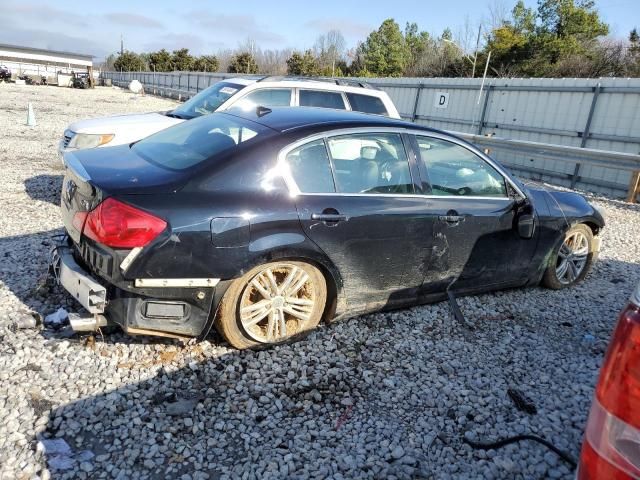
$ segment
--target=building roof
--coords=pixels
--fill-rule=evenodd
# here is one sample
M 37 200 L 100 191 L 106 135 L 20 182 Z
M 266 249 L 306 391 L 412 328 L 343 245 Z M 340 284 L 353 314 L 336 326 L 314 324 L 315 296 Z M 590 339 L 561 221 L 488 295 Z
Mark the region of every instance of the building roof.
M 82 59 L 87 60 L 91 60 L 96 57 L 92 55 L 79 53 L 45 49 L 22 46 L 6 44 L 0 44 L 0 49 L 24 51 L 33 53 L 48 54 L 53 54 L 76 57 Z

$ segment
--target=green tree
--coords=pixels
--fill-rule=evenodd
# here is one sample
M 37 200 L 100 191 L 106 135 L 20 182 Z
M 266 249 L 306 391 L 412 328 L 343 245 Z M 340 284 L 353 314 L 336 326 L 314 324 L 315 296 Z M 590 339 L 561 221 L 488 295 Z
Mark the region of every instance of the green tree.
M 630 33 L 629 35 L 630 49 L 631 53 L 635 55 L 639 55 L 640 53 L 640 36 L 636 28 L 633 28 Z
M 304 54 L 300 54 L 299 52 L 293 52 L 290 58 L 286 60 L 287 66 L 287 75 L 311 76 L 315 76 L 319 74 L 319 67 L 318 62 L 311 50 L 306 50 Z
M 491 59 L 494 70 L 507 74 L 515 69 L 521 68 L 530 56 L 532 46 L 532 42 L 536 27 L 536 18 L 535 13 L 531 8 L 526 8 L 523 1 L 519 0 L 512 11 L 512 19 L 507 21 L 500 27 L 494 29 L 491 33 L 487 41 L 486 52 L 491 51 L 492 55 Z
M 162 49 L 155 52 L 151 52 L 149 55 L 149 66 L 150 70 L 158 72 L 166 72 L 173 71 L 172 58 L 170 53 L 166 49 Z
M 114 64 L 114 68 L 118 71 L 137 71 L 146 70 L 146 66 L 143 60 L 139 55 L 134 52 L 129 51 L 125 51 L 115 59 Z
M 404 37 L 407 50 L 407 61 L 405 67 L 404 75 L 409 76 L 416 76 L 423 72 L 425 67 L 423 60 L 427 51 L 435 48 L 434 43 L 429 34 L 424 31 L 419 31 L 417 23 L 411 23 L 407 22 L 405 28 Z
M 539 26 L 534 44 L 547 59 L 552 63 L 559 61 L 562 57 L 567 55 L 584 53 L 591 47 L 595 46 L 594 40 L 601 36 L 607 35 L 609 31 L 608 25 L 601 21 L 593 0 L 539 0 L 538 11 Z
M 216 72 L 219 66 L 219 62 L 216 56 L 212 55 L 203 55 L 196 58 L 195 59 L 192 67 L 193 71 Z
M 491 71 L 499 75 L 546 76 L 580 76 L 594 74 L 600 74 L 610 69 L 611 74 L 620 70 L 620 54 L 616 52 L 617 46 L 601 44 L 601 37 L 608 34 L 610 27 L 600 19 L 593 0 L 538 0 L 538 6 L 535 12 L 525 6 L 521 0 L 517 2 L 511 13 L 511 17 L 490 32 L 481 58 L 485 58 L 491 50 Z
M 258 66 L 256 61 L 254 57 L 248 52 L 242 52 L 233 56 L 227 70 L 229 74 L 230 73 L 234 73 L 253 74 L 258 73 Z
M 189 53 L 189 48 L 183 48 L 181 49 L 173 51 L 171 57 L 171 62 L 174 70 L 181 71 L 189 71 L 193 70 L 194 58 Z
M 403 35 L 398 24 L 392 19 L 386 19 L 376 31 L 371 32 L 366 40 L 360 47 L 363 60 L 363 74 L 370 73 L 381 76 L 400 76 L 404 71 L 409 56 L 406 43 Z

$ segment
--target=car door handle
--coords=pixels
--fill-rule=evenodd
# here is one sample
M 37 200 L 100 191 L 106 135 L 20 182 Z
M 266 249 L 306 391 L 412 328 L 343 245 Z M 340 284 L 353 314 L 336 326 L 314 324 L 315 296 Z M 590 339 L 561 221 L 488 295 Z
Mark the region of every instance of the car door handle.
M 464 220 L 464 216 L 458 215 L 440 215 L 438 218 L 439 220 L 444 221 L 448 223 L 457 223 L 463 220 Z
M 347 220 L 347 216 L 340 214 L 327 214 L 323 213 L 319 214 L 314 212 L 311 216 L 311 220 L 317 220 L 327 222 L 338 222 Z

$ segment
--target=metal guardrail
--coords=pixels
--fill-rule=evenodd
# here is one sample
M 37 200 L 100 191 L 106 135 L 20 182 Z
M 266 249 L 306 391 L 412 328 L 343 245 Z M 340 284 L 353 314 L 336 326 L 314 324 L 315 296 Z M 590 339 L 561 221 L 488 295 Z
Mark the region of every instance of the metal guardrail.
M 634 203 L 640 191 L 640 155 L 619 152 L 550 144 L 529 141 L 517 140 L 451 131 L 456 135 L 483 149 L 487 152 L 494 150 L 504 152 L 509 152 L 519 155 L 525 155 L 530 158 L 549 159 L 566 162 L 575 163 L 576 166 L 572 174 L 529 167 L 502 160 L 501 163 L 513 170 L 539 175 L 544 175 L 570 181 L 572 189 L 577 182 L 608 188 L 622 190 L 623 186 L 617 183 L 585 178 L 579 175 L 580 165 L 588 165 L 631 172 L 631 176 L 626 197 L 627 201 Z
M 507 150 L 539 158 L 548 158 L 552 157 L 557 160 L 575 162 L 620 170 L 633 171 L 640 170 L 640 155 L 594 149 L 548 144 L 528 141 L 508 139 L 499 137 L 478 135 L 459 132 L 450 132 L 465 139 L 471 143 L 485 148 Z

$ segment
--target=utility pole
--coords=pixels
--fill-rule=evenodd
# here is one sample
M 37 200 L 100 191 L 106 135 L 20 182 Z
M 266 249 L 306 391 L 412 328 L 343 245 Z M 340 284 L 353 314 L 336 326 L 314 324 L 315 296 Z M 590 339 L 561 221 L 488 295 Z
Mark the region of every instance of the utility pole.
M 120 55 L 122 56 L 124 52 L 124 50 L 123 37 L 121 33 L 121 44 Z

